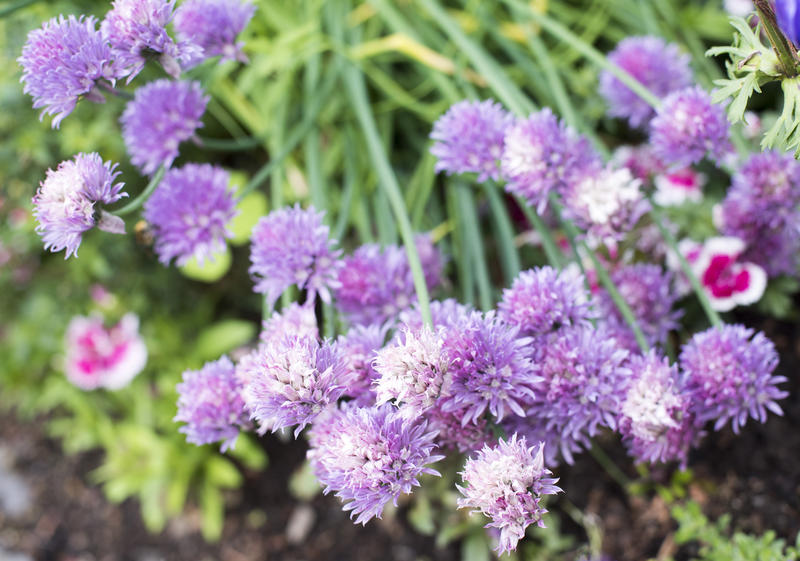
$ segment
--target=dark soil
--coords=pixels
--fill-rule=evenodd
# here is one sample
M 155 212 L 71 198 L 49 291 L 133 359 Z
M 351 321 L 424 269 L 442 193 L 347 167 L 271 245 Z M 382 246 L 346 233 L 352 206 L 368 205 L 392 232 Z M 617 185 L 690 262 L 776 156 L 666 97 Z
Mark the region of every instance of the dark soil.
M 106 502 L 100 489 L 90 484 L 88 474 L 100 463 L 97 454 L 65 456 L 57 443 L 45 437 L 43 422 L 27 423 L 7 414 L 0 418 L 0 445 L 14 468 L 31 486 L 34 507 L 20 517 L 6 519 L 0 510 L 0 561 L 5 561 L 3 550 L 24 553 L 38 561 L 154 561 L 167 560 L 406 561 L 448 561 L 460 558 L 457 546 L 437 549 L 432 538 L 422 537 L 407 526 L 403 512 L 363 526 L 354 526 L 336 498 L 319 496 L 306 505 L 290 495 L 287 484 L 288 477 L 301 463 L 305 452 L 303 442 L 284 443 L 270 435 L 263 439 L 270 458 L 282 458 L 261 474 L 248 474 L 243 489 L 231 494 L 223 537 L 219 544 L 206 544 L 199 532 L 199 513 L 192 509 L 157 536 L 147 532 L 141 521 L 138 504 L 132 500 L 116 506 Z M 800 362 L 800 331 L 793 325 L 768 322 L 763 328 L 780 349 L 782 360 L 778 371 L 789 378 L 790 397 L 782 402 L 784 418 L 773 416 L 763 425 L 750 421 L 738 436 L 727 430 L 711 433 L 689 459 L 693 477 L 686 490 L 712 519 L 729 512 L 736 528 L 757 534 L 773 528 L 779 536 L 793 541 L 800 527 L 800 389 L 798 369 Z M 672 538 L 675 528 L 668 506 L 651 485 L 640 485 L 641 492 L 628 493 L 587 453 L 574 466 L 556 470 L 567 498 L 602 530 L 604 552 L 619 561 L 673 557 L 685 560 L 691 550 L 677 548 Z M 620 443 L 611 436 L 598 442 L 628 477 L 641 480 Z M 562 531 L 573 534 L 577 543 L 587 542 L 586 530 L 563 514 Z M 291 544 L 287 527 L 304 520 L 310 524 Z M 671 471 L 651 470 L 650 481 L 669 482 Z M 565 512 L 558 500 L 550 504 L 553 512 Z

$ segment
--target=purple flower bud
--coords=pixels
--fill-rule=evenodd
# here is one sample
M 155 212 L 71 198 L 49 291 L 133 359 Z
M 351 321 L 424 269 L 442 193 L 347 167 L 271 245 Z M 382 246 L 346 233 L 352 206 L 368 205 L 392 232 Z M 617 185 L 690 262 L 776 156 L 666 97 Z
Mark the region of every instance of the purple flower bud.
M 456 485 L 464 497 L 458 499 L 458 508 L 470 508 L 490 518 L 486 527 L 500 529 L 500 538 L 496 551 L 500 554 L 515 550 L 520 539 L 524 537 L 526 528 L 532 524 L 545 528 L 542 518 L 547 511 L 540 503 L 542 495 L 553 495 L 562 491 L 555 484 L 559 479 L 547 477 L 552 473 L 544 467 L 543 443 L 529 447 L 525 438 L 514 435 L 508 440 L 501 439 L 494 447 L 486 446 L 473 457 L 467 458 L 462 475 L 464 486 Z
M 180 74 L 179 61 L 189 62 L 199 55 L 200 49 L 192 44 L 176 45 L 165 29 L 173 17 L 175 0 L 114 0 L 112 7 L 101 24 L 100 29 L 105 39 L 111 46 L 115 63 L 124 70 L 129 82 L 141 71 L 148 60 L 157 59 L 168 74 L 177 79 Z
M 199 82 L 178 82 L 162 79 L 147 84 L 137 89 L 134 99 L 128 103 L 121 119 L 123 137 L 132 163 L 138 167 L 144 174 L 151 175 L 162 165 L 169 167 L 178 156 L 180 143 L 193 137 L 197 129 L 203 126 L 201 119 L 210 98 L 204 94 Z
M 449 371 L 450 361 L 443 348 L 443 333 L 433 331 L 425 327 L 417 330 L 404 329 L 400 340 L 396 341 L 377 352 L 373 367 L 380 374 L 375 384 L 378 404 L 392 400 L 400 406 L 401 411 L 409 418 L 414 418 L 433 406 L 440 396 L 448 393 L 451 379 Z
M 384 346 L 391 324 L 357 325 L 353 326 L 346 334 L 337 340 L 337 346 L 346 364 L 346 395 L 354 398 L 360 406 L 370 406 L 375 404 L 377 397 L 375 393 L 373 383 L 378 379 L 379 375 L 375 368 L 374 362 L 377 352 Z
M 687 167 L 700 161 L 707 156 L 718 160 L 731 152 L 732 148 L 729 138 L 729 124 L 723 107 L 713 103 L 709 94 L 699 87 L 690 87 L 671 93 L 663 102 L 651 124 L 650 141 L 655 155 L 665 164 L 676 168 Z
M 123 183 L 113 183 L 119 174 L 116 170 L 116 163 L 104 162 L 97 153 L 84 154 L 80 153 L 71 160 L 63 161 L 55 171 L 48 170 L 47 175 L 33 199 L 34 208 L 33 213 L 39 223 L 35 229 L 43 238 L 45 249 L 55 252 L 66 249 L 65 258 L 76 255 L 84 232 L 96 226 L 100 226 L 107 212 L 95 207 L 96 203 L 111 204 L 126 196 L 122 191 Z M 106 229 L 119 231 L 119 219 L 105 218 Z
M 345 503 L 344 510 L 351 511 L 351 517 L 357 515 L 355 522 L 364 524 L 374 517 L 380 518 L 384 506 L 391 501 L 396 505 L 400 494 L 410 494 L 414 486 L 419 486 L 418 477 L 424 474 L 440 475 L 435 470 L 425 466 L 444 458 L 440 455 L 434 455 L 436 433 L 428 431 L 426 423 L 406 420 L 390 404 L 369 408 L 361 408 L 350 402 L 320 417 L 310 432 L 310 446 L 308 458 L 314 473 L 324 486 L 326 494 L 332 491 Z
M 179 428 L 179 432 L 186 434 L 188 442 L 199 445 L 222 441 L 221 450 L 224 452 L 233 445 L 242 427 L 250 426 L 243 396 L 243 386 L 236 374 L 235 365 L 224 355 L 216 361 L 206 363 L 199 371 L 186 370 L 183 374 L 183 382 L 177 385 L 178 399 L 178 412 L 173 421 L 187 423 Z
M 685 467 L 689 449 L 699 438 L 699 432 L 694 422 L 694 416 L 690 410 L 692 394 L 681 387 L 676 364 L 670 366 L 668 359 L 659 357 L 653 350 L 647 356 L 633 355 L 628 365 L 634 374 L 621 407 L 619 430 L 631 453 L 638 462 L 656 463 L 677 460 Z
M 285 336 L 309 337 L 315 339 L 319 339 L 319 332 L 315 312 L 310 302 L 303 305 L 293 302 L 279 313 L 275 312 L 263 323 L 260 338 L 262 342 L 266 343 L 277 340 Z
M 688 55 L 681 52 L 677 45 L 668 43 L 659 37 L 642 36 L 624 38 L 608 56 L 609 61 L 624 69 L 661 100 L 672 92 L 688 87 L 692 84 L 692 75 Z M 609 106 L 609 115 L 629 120 L 630 126 L 635 128 L 646 124 L 656 113 L 651 106 L 607 70 L 600 72 L 599 83 L 599 92 Z
M 523 271 L 514 281 L 511 287 L 503 291 L 503 298 L 498 307 L 500 318 L 507 323 L 517 326 L 521 333 L 530 336 L 543 335 L 564 325 L 581 325 L 587 323 L 590 315 L 588 298 L 583 276 L 577 268 L 571 268 L 560 271 L 548 266 Z
M 416 300 L 416 293 L 405 247 L 393 245 L 381 248 L 378 244 L 365 244 L 345 259 L 338 276 L 339 285 L 335 295 L 337 307 L 351 323 L 367 325 L 374 323 L 382 323 L 397 316 L 400 312 L 409 308 Z M 422 263 L 428 289 L 432 289 L 441 282 L 442 260 L 438 252 L 426 236 L 417 236 L 416 243 Z
M 155 238 L 155 250 L 161 262 L 166 265 L 174 258 L 179 266 L 195 257 L 199 263 L 214 259 L 214 255 L 224 250 L 226 246 L 225 240 L 233 235 L 227 226 L 237 213 L 233 189 L 229 187 L 229 174 L 221 168 L 210 164 L 188 164 L 181 168 L 169 170 L 155 191 L 145 203 L 143 218 L 152 225 Z
M 557 119 L 550 109 L 546 108 L 523 119 L 517 119 L 516 123 L 507 128 L 502 156 L 502 172 L 507 181 L 506 190 L 525 199 L 531 205 L 543 210 L 550 192 L 563 192 L 574 181 L 588 170 L 600 167 L 600 159 L 587 140 L 568 128 Z
M 255 292 L 264 293 L 268 303 L 271 307 L 280 295 L 293 284 L 308 292 L 307 299 L 312 300 L 318 295 L 325 302 L 330 302 L 330 290 L 340 286 L 336 276 L 343 265 L 339 259 L 340 251 L 333 249 L 335 242 L 329 238 L 329 227 L 322 223 L 324 212 L 317 212 L 313 207 L 303 210 L 298 204 L 294 207 L 274 210 L 268 216 L 261 218 L 254 228 L 251 237 L 251 266 L 249 271 L 256 283 L 254 288 Z
M 236 60 L 248 62 L 242 51 L 243 43 L 236 41 L 236 37 L 245 28 L 252 17 L 256 7 L 249 2 L 240 0 L 186 0 L 177 9 L 175 13 L 174 25 L 178 39 L 202 47 L 203 57 L 221 56 L 223 60 Z
M 33 108 L 44 108 L 40 119 L 46 114 L 53 115 L 52 128 L 58 128 L 61 120 L 71 113 L 81 98 L 102 102 L 104 98 L 95 89 L 98 82 L 102 80 L 113 82 L 117 76 L 112 60 L 111 50 L 96 27 L 96 20 L 92 17 L 77 17 L 70 15 L 65 19 L 62 15 L 43 24 L 42 28 L 30 32 L 18 61 L 23 69 L 24 92 L 33 96 Z
M 788 397 L 788 392 L 778 389 L 777 385 L 788 380 L 782 376 L 772 376 L 779 360 L 774 345 L 763 333 L 754 331 L 741 325 L 725 325 L 720 328 L 713 327 L 703 332 L 695 334 L 683 347 L 680 356 L 680 364 L 684 386 L 691 392 L 694 412 L 700 422 L 715 420 L 714 429 L 719 431 L 729 420 L 735 433 L 744 425 L 749 417 L 765 423 L 768 410 L 782 416 L 782 411 L 776 401 Z
M 747 245 L 741 259 L 762 266 L 770 276 L 785 274 L 794 275 L 800 263 L 800 232 L 797 227 L 800 222 L 800 212 L 797 207 L 800 203 L 800 163 L 790 154 L 769 151 L 752 155 L 733 176 L 732 185 L 721 205 L 715 211 L 715 222 L 723 234 L 741 239 Z
M 479 183 L 488 179 L 498 180 L 500 176 L 499 162 L 502 155 L 504 138 L 506 130 L 513 122 L 513 117 L 499 104 L 490 99 L 482 102 L 462 101 L 455 104 L 435 122 L 431 136 L 435 142 L 430 151 L 438 159 L 435 168 L 437 172 L 445 171 L 449 174 L 470 173 L 477 173 Z
M 262 345 L 241 360 L 238 367 L 239 375 L 245 384 L 244 396 L 247 408 L 264 429 L 275 431 L 295 425 L 295 436 L 329 406 L 335 404 L 346 388 L 341 384 L 344 380 L 346 366 L 337 349 L 329 343 L 306 337 L 288 336 Z

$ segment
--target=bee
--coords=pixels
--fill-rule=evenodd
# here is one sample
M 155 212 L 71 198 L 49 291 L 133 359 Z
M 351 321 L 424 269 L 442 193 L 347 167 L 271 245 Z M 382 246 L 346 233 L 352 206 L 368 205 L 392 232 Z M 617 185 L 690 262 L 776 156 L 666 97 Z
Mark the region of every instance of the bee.
M 134 235 L 137 243 L 140 245 L 150 247 L 154 242 L 154 235 L 150 226 L 145 220 L 139 220 L 134 227 Z

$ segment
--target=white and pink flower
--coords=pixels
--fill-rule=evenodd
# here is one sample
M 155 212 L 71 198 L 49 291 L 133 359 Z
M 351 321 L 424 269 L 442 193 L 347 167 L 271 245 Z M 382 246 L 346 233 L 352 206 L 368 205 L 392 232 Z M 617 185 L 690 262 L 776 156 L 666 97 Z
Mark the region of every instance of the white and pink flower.
M 119 323 L 110 328 L 106 328 L 101 317 L 97 316 L 88 317 L 77 316 L 72 319 L 67 330 L 65 372 L 68 379 L 79 388 L 89 391 L 100 387 L 115 390 L 125 387 L 144 368 L 147 358 L 147 349 L 138 331 L 139 321 L 136 315 L 129 313 L 122 318 Z
M 691 266 L 693 271 L 705 289 L 713 309 L 724 312 L 730 310 L 739 305 L 749 305 L 758 301 L 762 296 L 766 287 L 767 277 L 763 268 L 753 263 L 738 261 L 746 246 L 743 240 L 733 237 L 713 237 L 700 244 L 691 240 L 682 240 L 677 247 Z M 679 270 L 680 266 L 676 257 L 668 255 L 668 264 L 672 269 Z M 689 291 L 690 287 L 686 279 L 682 277 L 680 290 L 685 293 Z
M 700 202 L 703 196 L 702 189 L 706 182 L 706 175 L 689 168 L 685 168 L 677 171 L 662 174 L 655 177 L 654 181 L 656 188 L 654 195 L 654 199 L 660 206 L 675 206 L 683 204 L 687 202 Z

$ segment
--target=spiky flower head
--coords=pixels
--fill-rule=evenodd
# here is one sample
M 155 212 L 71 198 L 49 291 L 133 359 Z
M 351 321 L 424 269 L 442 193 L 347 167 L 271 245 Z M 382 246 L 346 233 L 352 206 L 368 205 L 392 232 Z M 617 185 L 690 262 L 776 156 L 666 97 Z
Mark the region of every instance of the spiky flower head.
M 539 367 L 538 374 L 543 380 L 534 388 L 535 398 L 528 403 L 526 415 L 534 425 L 543 426 L 553 434 L 566 461 L 572 463 L 572 453 L 576 447 L 587 444 L 587 436 L 594 436 L 599 426 L 605 426 L 615 430 L 618 411 L 624 398 L 631 372 L 625 363 L 629 355 L 605 329 L 589 327 L 565 327 L 539 340 L 536 346 L 533 360 Z
M 639 220 L 650 208 L 641 189 L 641 180 L 634 178 L 629 168 L 614 168 L 609 166 L 604 168 L 594 168 L 575 178 L 562 192 L 562 197 L 565 207 L 565 215 L 575 221 L 578 226 L 587 231 L 591 238 L 608 243 L 622 239 L 632 230 Z
M 391 245 L 382 247 L 377 244 L 365 244 L 356 249 L 353 254 L 345 258 L 338 275 L 339 286 L 335 294 L 337 308 L 344 314 L 350 323 L 366 325 L 374 323 L 381 323 L 394 318 L 402 311 L 410 307 L 416 300 L 416 292 L 406 250 L 403 246 Z M 423 271 L 429 291 L 441 281 L 442 259 L 428 238 L 420 236 L 415 241 L 422 261 Z
M 545 528 L 543 516 L 547 511 L 540 503 L 543 495 L 554 495 L 562 490 L 555 485 L 559 479 L 548 477 L 552 473 L 544 467 L 543 442 L 529 447 L 525 438 L 514 434 L 509 440 L 501 439 L 493 446 L 487 445 L 473 457 L 468 458 L 461 473 L 465 486 L 456 485 L 464 497 L 458 499 L 458 508 L 470 508 L 491 519 L 486 528 L 496 528 L 501 532 L 497 550 L 498 554 L 514 551 L 520 539 L 524 537 L 526 528 L 532 524 Z
M 340 405 L 339 409 L 327 413 L 316 422 L 310 432 L 310 447 L 307 456 L 314 473 L 324 488 L 326 494 L 332 491 L 345 503 L 344 510 L 351 511 L 351 517 L 356 516 L 355 523 L 364 524 L 374 517 L 380 518 L 385 505 L 391 501 L 396 505 L 398 496 L 412 492 L 413 487 L 419 486 L 418 477 L 424 474 L 440 475 L 428 466 L 444 457 L 434 454 L 436 432 L 429 431 L 425 422 L 404 419 L 397 409 L 388 404 L 363 409 L 352 402 Z
M 222 168 L 209 164 L 188 164 L 183 167 L 169 170 L 155 191 L 145 203 L 143 217 L 152 226 L 155 237 L 155 250 L 161 262 L 166 265 L 174 258 L 180 267 L 194 257 L 200 263 L 214 259 L 214 255 L 224 251 L 227 239 L 233 236 L 228 226 L 237 213 L 234 191 L 229 185 L 229 173 Z
M 319 338 L 319 330 L 314 309 L 310 301 L 303 305 L 293 302 L 279 313 L 275 312 L 266 320 L 262 324 L 262 330 L 259 336 L 262 342 L 267 343 L 288 336 Z
M 523 404 L 534 398 L 534 387 L 543 380 L 538 374 L 537 367 L 529 358 L 528 345 L 532 340 L 519 336 L 519 328 L 507 324 L 498 319 L 493 312 L 486 313 L 473 312 L 452 329 L 445 329 L 444 352 L 451 362 L 449 370 L 451 377 L 449 392 L 443 397 L 442 410 L 447 411 L 463 410 L 463 424 L 476 421 L 487 410 L 498 420 L 511 413 L 524 416 Z
M 682 388 L 679 379 L 677 365 L 670 365 L 669 360 L 658 356 L 654 350 L 645 355 L 633 355 L 628 364 L 633 376 L 621 407 L 619 430 L 631 454 L 639 462 L 657 463 L 677 460 L 685 467 L 689 449 L 699 436 L 690 407 L 691 394 Z
M 131 162 L 145 174 L 151 175 L 162 165 L 170 167 L 179 154 L 179 145 L 194 136 L 197 129 L 203 127 L 202 119 L 209 97 L 205 95 L 199 82 L 177 81 L 162 79 L 147 84 L 137 89 L 133 100 L 129 102 L 120 120 L 122 127 L 122 133 Z
M 33 108 L 44 108 L 40 116 L 40 121 L 46 114 L 53 115 L 52 128 L 58 128 L 61 122 L 75 107 L 78 101 L 83 98 L 101 102 L 105 99 L 95 89 L 98 81 L 105 80 L 113 83 L 117 76 L 117 70 L 112 61 L 111 50 L 96 27 L 97 19 L 90 17 L 68 15 L 65 19 L 62 15 L 44 23 L 41 28 L 30 32 L 18 61 L 23 70 L 22 79 L 25 94 L 33 96 Z
M 490 99 L 480 102 L 464 100 L 455 104 L 435 122 L 431 136 L 435 142 L 430 151 L 438 159 L 434 169 L 438 172 L 444 171 L 449 174 L 470 173 L 478 173 L 478 182 L 490 179 L 496 180 L 500 178 L 499 162 L 502 154 L 505 131 L 513 122 L 513 116 L 499 104 Z
M 191 60 L 199 55 L 199 49 L 192 45 L 177 45 L 167 32 L 166 27 L 172 19 L 176 0 L 114 0 L 100 27 L 101 34 L 110 45 L 115 62 L 124 72 L 130 82 L 143 68 L 149 60 L 158 60 L 168 74 L 177 79 L 181 71 L 179 61 Z
M 375 383 L 378 404 L 393 400 L 402 410 L 410 419 L 417 416 L 434 405 L 439 396 L 449 393 L 450 375 L 448 371 L 450 361 L 443 348 L 443 333 L 424 327 L 420 329 L 412 330 L 406 327 L 402 331 L 400 338 L 378 351 L 373 366 L 379 375 Z
M 502 173 L 507 182 L 506 189 L 511 193 L 520 196 L 531 205 L 542 209 L 546 204 L 549 193 L 564 191 L 576 178 L 581 176 L 589 170 L 600 166 L 600 159 L 587 140 L 559 121 L 548 107 L 523 119 L 517 119 L 515 123 L 507 129 L 502 157 Z
M 747 247 L 741 258 L 762 266 L 771 277 L 783 274 L 795 275 L 800 264 L 800 234 L 796 225 L 800 223 L 800 163 L 790 154 L 784 154 L 774 151 L 753 154 L 733 176 L 732 185 L 722 203 L 715 211 L 715 222 L 723 234 L 739 238 L 744 241 Z
M 307 291 L 307 300 L 313 300 L 317 295 L 325 302 L 330 302 L 330 290 L 338 287 L 340 283 L 337 276 L 343 265 L 339 259 L 340 251 L 333 249 L 336 243 L 329 238 L 330 228 L 323 223 L 324 212 L 318 212 L 312 206 L 305 210 L 298 205 L 278 209 L 261 218 L 254 228 L 251 237 L 251 264 L 249 271 L 255 282 L 254 291 L 264 294 L 269 305 L 273 306 L 278 297 L 290 286 L 295 285 L 301 290 Z
M 677 45 L 670 43 L 659 37 L 647 36 L 636 36 L 623 39 L 608 56 L 609 61 L 625 70 L 658 98 L 662 99 L 672 92 L 688 87 L 692 84 L 692 73 L 689 65 L 690 57 L 682 52 Z M 631 127 L 637 128 L 647 124 L 655 113 L 654 108 L 607 70 L 602 70 L 599 79 L 599 92 L 609 106 L 608 115 L 628 120 Z
M 656 156 L 665 164 L 676 168 L 687 167 L 700 161 L 707 156 L 720 160 L 732 151 L 729 136 L 729 124 L 723 107 L 713 103 L 709 94 L 699 87 L 689 87 L 672 93 L 665 99 L 651 122 L 650 141 Z
M 329 406 L 343 395 L 345 388 L 342 384 L 346 366 L 336 347 L 327 341 L 322 342 L 310 337 L 287 336 L 264 344 L 243 358 L 239 364 L 239 376 L 245 382 L 244 399 L 252 418 L 257 420 L 264 428 L 274 431 L 296 425 L 295 436 Z
M 208 362 L 199 370 L 188 370 L 183 373 L 183 382 L 176 386 L 178 394 L 178 411 L 173 421 L 187 423 L 178 429 L 186 435 L 188 442 L 199 445 L 222 441 L 221 450 L 224 452 L 234 444 L 241 428 L 247 427 L 249 423 L 243 396 L 243 385 L 237 376 L 235 366 L 226 355 L 215 361 Z
M 105 161 L 96 153 L 79 153 L 71 160 L 61 162 L 56 170 L 49 169 L 33 200 L 33 213 L 38 222 L 36 230 L 43 238 L 45 249 L 56 252 L 66 249 L 65 258 L 76 255 L 83 233 L 96 226 L 101 229 L 114 233 L 124 233 L 124 224 L 122 220 L 107 213 L 96 206 L 97 202 L 106 205 L 115 202 L 128 195 L 122 191 L 123 183 L 114 183 L 119 174 L 116 170 L 116 165 Z
M 782 416 L 782 411 L 776 401 L 788 397 L 788 392 L 778 389 L 777 385 L 786 381 L 785 377 L 772 375 L 779 361 L 775 346 L 763 333 L 754 331 L 741 325 L 725 325 L 718 328 L 714 327 L 696 334 L 683 346 L 679 359 L 683 384 L 692 394 L 693 411 L 700 422 L 714 420 L 714 429 L 719 431 L 729 420 L 735 433 L 744 425 L 749 417 L 765 423 L 768 410 Z
M 236 0 L 186 0 L 175 11 L 174 26 L 178 40 L 201 46 L 205 58 L 221 56 L 223 60 L 237 60 L 247 63 L 247 59 L 242 52 L 243 43 L 236 41 L 237 36 L 243 31 L 255 12 L 255 5 L 248 1 Z
M 374 383 L 379 376 L 374 363 L 377 353 L 385 345 L 391 323 L 383 324 L 355 325 L 349 329 L 347 333 L 337 340 L 337 346 L 346 364 L 346 395 L 354 398 L 359 405 L 366 406 L 375 405 L 377 398 L 375 393 Z
M 65 373 L 69 381 L 81 389 L 88 390 L 99 388 L 118 390 L 128 385 L 131 381 L 145 366 L 147 358 L 147 349 L 138 331 L 139 321 L 136 315 L 128 313 L 114 327 L 106 328 L 102 318 L 98 316 L 87 317 L 79 316 L 72 318 L 67 329 L 66 340 Z
M 586 323 L 590 317 L 589 304 L 583 276 L 577 267 L 564 269 L 560 271 L 548 266 L 544 266 L 521 272 L 509 288 L 504 290 L 502 300 L 498 306 L 500 318 L 507 323 L 518 327 L 521 333 L 531 336 L 542 335 L 558 328 L 563 325 L 578 325 Z
M 645 263 L 635 263 L 620 266 L 611 272 L 611 278 L 623 299 L 630 307 L 649 345 L 654 346 L 665 343 L 670 332 L 679 326 L 678 320 L 682 314 L 682 310 L 672 310 L 679 296 L 672 286 L 673 272 L 663 270 L 660 265 Z M 634 353 L 638 350 L 638 345 L 632 330 L 629 326 L 607 291 L 601 289 L 596 295 L 599 317 L 621 345 Z
M 432 323 L 435 328 L 449 328 L 463 324 L 469 316 L 474 310 L 470 306 L 463 304 L 452 298 L 442 300 L 434 300 L 430 302 L 430 310 L 432 318 Z M 421 329 L 423 324 L 419 307 L 416 303 L 413 307 L 403 311 L 398 316 L 399 323 L 406 326 L 411 329 Z

